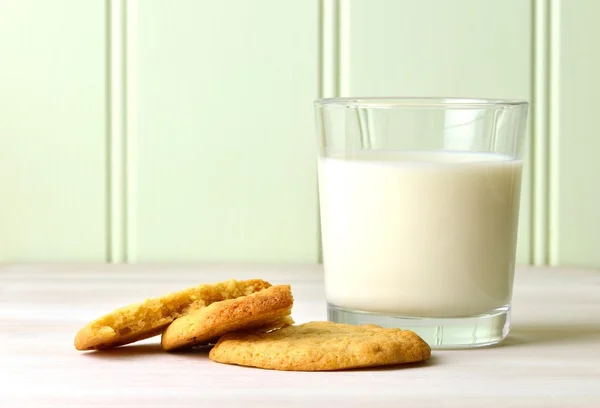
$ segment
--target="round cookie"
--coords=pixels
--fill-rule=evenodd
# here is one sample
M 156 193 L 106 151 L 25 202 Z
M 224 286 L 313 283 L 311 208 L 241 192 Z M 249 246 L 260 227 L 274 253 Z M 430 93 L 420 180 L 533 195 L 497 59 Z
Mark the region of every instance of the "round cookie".
M 221 337 L 209 354 L 209 358 L 216 362 L 269 369 L 291 371 L 327 371 L 417 362 L 429 359 L 431 352 L 430 346 L 412 331 L 381 327 L 369 324 L 358 326 L 328 322 L 311 322 L 296 326 L 290 326 L 268 333 L 229 333 Z
M 76 335 L 74 342 L 76 350 L 106 349 L 134 342 L 160 334 L 173 320 L 192 311 L 220 301 L 247 295 L 267 288 L 271 286 L 268 282 L 257 279 L 242 281 L 231 280 L 212 284 L 203 284 L 159 297 L 148 299 L 142 302 L 119 308 L 87 324 Z
M 177 319 L 166 328 L 162 335 L 161 344 L 163 349 L 168 351 L 183 348 L 188 348 L 196 345 L 207 344 L 214 341 L 224 334 L 233 331 L 255 329 L 262 331 L 274 330 L 294 323 L 290 316 L 293 303 L 293 297 L 289 285 L 276 285 L 264 290 L 245 296 L 214 303 L 204 308 L 196 310 Z

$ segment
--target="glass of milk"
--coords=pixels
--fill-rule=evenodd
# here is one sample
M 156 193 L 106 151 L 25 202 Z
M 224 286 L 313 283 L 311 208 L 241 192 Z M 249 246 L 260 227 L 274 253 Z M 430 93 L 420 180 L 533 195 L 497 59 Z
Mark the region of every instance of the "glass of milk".
M 449 98 L 334 98 L 315 101 L 319 148 L 318 167 L 323 256 L 328 317 L 331 321 L 354 324 L 368 323 L 414 330 L 434 348 L 468 348 L 499 343 L 509 332 L 524 144 L 528 106 L 526 101 Z

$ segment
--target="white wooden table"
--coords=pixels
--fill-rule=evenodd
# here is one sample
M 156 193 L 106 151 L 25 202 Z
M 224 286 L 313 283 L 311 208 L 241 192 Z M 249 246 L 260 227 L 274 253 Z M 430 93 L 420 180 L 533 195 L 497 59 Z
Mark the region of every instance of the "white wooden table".
M 435 351 L 429 363 L 417 367 L 318 373 L 280 372 L 224 365 L 209 361 L 206 352 L 171 354 L 161 352 L 156 338 L 106 353 L 83 353 L 75 351 L 72 342 L 75 333 L 84 323 L 118 306 L 202 282 L 259 277 L 275 283 L 290 283 L 296 299 L 293 314 L 297 322 L 326 319 L 321 267 L 315 266 L 188 266 L 6 265 L 0 267 L 0 407 L 60 406 L 65 407 L 127 406 L 154 407 L 306 406 L 381 407 L 449 406 L 472 407 L 538 406 L 553 407 L 581 406 L 600 407 L 600 271 L 576 269 L 520 268 L 517 273 L 513 307 L 513 332 L 501 346 L 467 351 Z

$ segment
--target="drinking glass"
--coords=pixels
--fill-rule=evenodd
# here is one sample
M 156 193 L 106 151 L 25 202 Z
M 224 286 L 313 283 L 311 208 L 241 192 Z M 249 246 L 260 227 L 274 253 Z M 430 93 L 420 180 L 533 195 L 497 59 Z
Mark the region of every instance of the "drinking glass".
M 320 209 L 325 284 L 329 321 L 355 324 L 367 323 L 413 330 L 434 348 L 465 348 L 496 344 L 509 333 L 524 145 L 528 103 L 520 100 L 445 98 L 329 98 L 315 101 L 319 148 L 318 165 Z

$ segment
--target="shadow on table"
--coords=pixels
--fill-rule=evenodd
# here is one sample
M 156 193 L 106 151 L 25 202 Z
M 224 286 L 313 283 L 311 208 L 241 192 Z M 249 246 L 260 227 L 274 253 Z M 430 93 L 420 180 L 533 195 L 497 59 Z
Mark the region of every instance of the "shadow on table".
M 141 357 L 151 355 L 164 355 L 168 354 L 184 356 L 195 355 L 207 355 L 211 348 L 212 347 L 198 347 L 186 350 L 168 353 L 162 350 L 160 344 L 132 344 L 111 349 L 88 352 L 83 355 L 91 358 L 112 359 L 110 358 L 119 359 Z
M 105 350 L 88 352 L 84 354 L 86 357 L 98 359 L 132 359 L 150 356 L 151 355 L 173 355 L 183 357 L 204 358 L 208 358 L 208 353 L 213 346 L 196 347 L 192 349 L 168 353 L 162 350 L 160 344 L 133 344 Z M 437 361 L 437 357 L 433 354 L 429 360 L 423 362 L 384 366 L 339 370 L 344 372 L 389 371 L 394 371 L 408 369 L 424 368 L 428 366 L 435 365 Z M 241 368 L 256 369 L 252 367 L 243 367 Z
M 573 343 L 588 341 L 595 338 L 600 343 L 600 325 L 575 325 L 563 324 L 551 325 L 545 324 L 543 325 L 514 325 L 509 335 L 498 347 L 533 344 L 545 344 L 558 343 L 566 341 Z
M 372 372 L 391 371 L 395 371 L 409 369 L 414 370 L 412 369 L 425 368 L 437 364 L 438 358 L 434 355 L 436 351 L 433 351 L 434 354 L 427 360 L 422 362 L 412 363 L 408 363 L 393 365 L 370 367 L 358 368 L 352 369 L 340 370 L 340 372 Z

